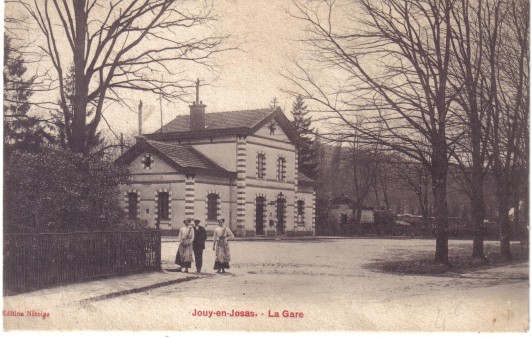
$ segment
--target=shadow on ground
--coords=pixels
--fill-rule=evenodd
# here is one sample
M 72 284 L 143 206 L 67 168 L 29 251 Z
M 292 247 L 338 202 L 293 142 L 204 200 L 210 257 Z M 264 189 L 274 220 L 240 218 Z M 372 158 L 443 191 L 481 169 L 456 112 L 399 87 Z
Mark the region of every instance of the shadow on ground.
M 466 244 L 458 244 L 449 247 L 449 265 L 434 262 L 434 253 L 420 252 L 414 249 L 397 252 L 387 252 L 386 255 L 378 259 L 373 259 L 373 262 L 363 265 L 363 268 L 378 272 L 382 272 L 394 274 L 417 275 L 431 275 L 444 277 L 497 267 L 501 267 L 529 261 L 529 250 L 528 245 L 513 242 L 511 247 L 513 256 L 512 260 L 505 260 L 500 253 L 498 245 L 492 243 L 486 244 L 484 249 L 485 255 L 485 259 L 475 259 L 471 258 L 472 248 L 472 243 Z

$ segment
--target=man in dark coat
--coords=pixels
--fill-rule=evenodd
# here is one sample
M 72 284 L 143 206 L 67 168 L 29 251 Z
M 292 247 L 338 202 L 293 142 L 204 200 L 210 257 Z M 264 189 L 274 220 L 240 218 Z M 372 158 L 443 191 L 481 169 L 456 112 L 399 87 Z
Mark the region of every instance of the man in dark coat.
M 194 253 L 197 272 L 201 272 L 202 266 L 203 251 L 205 248 L 205 242 L 207 238 L 206 231 L 204 227 L 200 225 L 200 220 L 196 219 L 194 221 L 194 232 L 193 249 Z

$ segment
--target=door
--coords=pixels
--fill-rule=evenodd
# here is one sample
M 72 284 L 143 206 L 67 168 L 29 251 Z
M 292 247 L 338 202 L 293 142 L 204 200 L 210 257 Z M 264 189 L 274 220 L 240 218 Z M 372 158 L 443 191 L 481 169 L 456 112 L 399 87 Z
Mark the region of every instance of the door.
M 285 223 L 285 219 L 286 199 L 283 198 L 285 197 L 279 197 L 277 200 L 277 234 L 284 234 Z
M 260 196 L 256 198 L 256 234 L 259 235 L 264 235 L 264 220 L 265 202 L 265 198 Z

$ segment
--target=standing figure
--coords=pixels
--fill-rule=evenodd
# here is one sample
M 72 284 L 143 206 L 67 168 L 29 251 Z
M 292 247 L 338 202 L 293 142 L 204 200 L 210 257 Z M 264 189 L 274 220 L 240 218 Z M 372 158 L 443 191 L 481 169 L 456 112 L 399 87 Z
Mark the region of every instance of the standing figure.
M 216 255 L 214 268 L 217 273 L 225 273 L 225 268 L 229 269 L 230 255 L 229 240 L 234 238 L 234 235 L 228 227 L 224 225 L 224 218 L 218 220 L 218 227 L 214 230 L 213 246 L 213 250 L 215 250 L 215 255 Z
M 205 250 L 205 242 L 207 238 L 206 231 L 204 227 L 200 225 L 200 220 L 196 219 L 194 221 L 194 233 L 193 248 L 196 266 L 197 272 L 199 273 L 201 272 L 203 259 L 202 260 L 203 253 L 204 248 Z
M 177 251 L 175 263 L 179 265 L 178 271 L 181 272 L 181 268 L 185 268 L 185 273 L 188 273 L 188 268 L 190 268 L 193 260 L 192 253 L 192 245 L 194 238 L 194 230 L 192 224 L 192 219 L 187 219 L 183 221 L 184 226 L 180 228 L 178 239 L 180 243 Z

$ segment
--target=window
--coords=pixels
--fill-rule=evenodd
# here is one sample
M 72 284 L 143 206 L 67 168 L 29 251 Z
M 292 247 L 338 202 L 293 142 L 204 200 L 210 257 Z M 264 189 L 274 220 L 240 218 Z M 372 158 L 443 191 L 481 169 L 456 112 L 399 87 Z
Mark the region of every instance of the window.
M 137 219 L 138 199 L 138 194 L 135 192 L 132 192 L 128 193 L 128 218 L 131 219 Z
M 286 162 L 284 157 L 279 157 L 277 163 L 277 179 L 278 181 L 282 181 L 285 180 L 286 176 Z
M 210 193 L 207 198 L 208 205 L 207 206 L 207 219 L 212 221 L 213 220 L 217 220 L 218 208 L 218 194 L 212 193 Z
M 297 221 L 299 222 L 303 222 L 304 212 L 304 201 L 302 200 L 298 200 L 297 203 Z
M 158 215 L 160 220 L 168 220 L 169 218 L 169 193 L 167 192 L 159 192 L 158 195 Z
M 261 153 L 260 152 L 257 156 L 257 177 L 259 178 L 263 178 L 265 177 L 266 163 L 266 158 L 265 154 Z
M 153 158 L 148 154 L 146 154 L 141 161 L 145 170 L 150 170 L 152 169 L 152 165 L 154 162 Z

